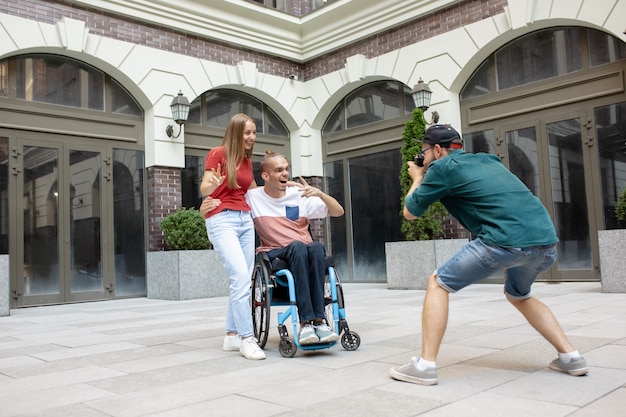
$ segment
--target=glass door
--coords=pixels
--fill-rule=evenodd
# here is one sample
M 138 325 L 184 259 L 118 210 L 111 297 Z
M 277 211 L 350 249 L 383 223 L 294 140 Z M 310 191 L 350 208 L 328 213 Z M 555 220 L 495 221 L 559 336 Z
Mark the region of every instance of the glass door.
M 593 267 L 597 261 L 597 241 L 589 231 L 596 230 L 592 189 L 584 172 L 590 172 L 590 156 L 589 147 L 594 145 L 590 142 L 587 126 L 589 125 L 584 112 L 574 112 L 563 116 L 531 122 L 515 126 L 507 126 L 501 129 L 499 144 L 505 165 L 541 200 L 553 219 L 560 241 L 558 245 L 559 260 L 551 270 L 543 274 L 542 278 L 552 280 L 577 279 L 596 279 L 597 269 Z
M 589 146 L 593 146 L 588 137 L 585 113 L 578 113 L 569 118 L 547 120 L 545 126 L 549 160 L 549 174 L 544 177 L 549 183 L 549 191 L 553 217 L 560 241 L 559 245 L 558 278 L 563 279 L 593 279 L 594 252 L 597 253 L 597 240 L 591 238 L 590 230 L 597 230 L 594 221 L 595 216 L 591 215 L 594 208 L 590 180 L 586 174 L 591 172 L 589 161 Z
M 103 269 L 107 264 L 103 258 L 103 238 L 104 222 L 109 221 L 103 214 L 104 200 L 102 190 L 102 179 L 110 178 L 110 163 L 104 148 L 73 146 L 23 139 L 18 139 L 14 154 L 15 161 L 13 173 L 17 178 L 17 236 L 22 236 L 17 246 L 17 276 L 23 278 L 17 280 L 18 306 L 26 306 L 108 298 L 111 284 L 104 279 Z

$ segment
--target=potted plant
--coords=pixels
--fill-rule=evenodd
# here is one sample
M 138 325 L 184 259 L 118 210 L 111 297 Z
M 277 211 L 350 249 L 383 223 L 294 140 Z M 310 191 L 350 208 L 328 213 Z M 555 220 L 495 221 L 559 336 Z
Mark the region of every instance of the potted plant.
M 623 262 L 624 254 L 626 250 L 626 186 L 624 186 L 615 205 L 615 214 L 619 222 L 619 228 L 611 230 L 598 230 L 598 236 L 601 283 L 603 292 L 612 293 L 626 293 L 626 269 Z
M 165 242 L 168 250 L 196 250 L 211 249 L 211 243 L 208 238 L 205 226 L 205 222 L 198 210 L 184 208 L 164 218 L 159 225 L 165 237 Z
M 216 252 L 211 249 L 211 244 L 207 236 L 205 221 L 198 210 L 183 208 L 161 220 L 160 227 L 165 237 L 167 251 L 148 252 L 147 273 L 147 286 L 148 298 L 152 298 L 176 300 L 204 298 L 228 295 L 228 280 L 221 260 Z
M 422 149 L 422 142 L 427 124 L 421 109 L 417 108 L 413 110 L 411 120 L 406 122 L 403 132 L 402 167 L 400 178 L 400 185 L 402 190 L 400 215 L 402 219 L 401 229 L 407 241 L 401 242 L 385 242 L 388 289 L 425 289 L 428 277 L 437 266 L 447 259 L 467 241 L 466 239 L 443 239 L 444 235 L 443 222 L 448 213 L 444 206 L 438 201 L 431 205 L 422 216 L 412 221 L 406 220 L 403 215 L 404 199 L 412 184 L 412 180 L 406 168 L 408 161 L 413 161 L 415 157 Z

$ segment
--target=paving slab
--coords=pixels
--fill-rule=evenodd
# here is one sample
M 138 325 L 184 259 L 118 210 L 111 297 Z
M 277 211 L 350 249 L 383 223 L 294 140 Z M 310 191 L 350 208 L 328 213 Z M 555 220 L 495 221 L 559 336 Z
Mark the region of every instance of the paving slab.
M 298 351 L 294 358 L 284 358 L 279 354 L 276 320 L 280 307 L 272 307 L 270 335 L 266 347 L 266 361 L 248 361 L 237 352 L 221 351 L 227 297 L 175 301 L 138 298 L 10 310 L 10 316 L 0 317 L 0 417 L 192 417 L 253 415 L 263 417 L 300 417 L 336 415 L 382 416 L 549 417 L 623 416 L 626 408 L 626 294 L 602 293 L 600 282 L 575 282 L 567 283 L 536 283 L 532 293 L 552 309 L 573 343 L 589 362 L 590 375 L 574 377 L 548 369 L 548 364 L 557 354 L 506 300 L 499 284 L 478 284 L 451 295 L 449 321 L 438 359 L 439 385 L 427 387 L 396 381 L 389 377 L 388 368 L 403 364 L 419 353 L 421 341 L 421 310 L 425 292 L 421 290 L 388 290 L 385 284 L 343 283 L 348 324 L 362 339 L 357 351 L 345 351 L 340 344 L 320 351 Z

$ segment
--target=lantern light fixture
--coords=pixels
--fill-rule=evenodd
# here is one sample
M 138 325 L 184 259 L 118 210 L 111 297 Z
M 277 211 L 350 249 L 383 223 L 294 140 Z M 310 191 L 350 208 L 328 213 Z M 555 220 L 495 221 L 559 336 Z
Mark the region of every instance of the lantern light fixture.
M 166 128 L 166 133 L 169 137 L 178 138 L 183 130 L 182 128 L 188 118 L 190 108 L 190 104 L 187 98 L 183 95 L 182 91 L 178 91 L 180 92 L 174 98 L 170 106 L 173 120 L 180 126 L 178 134 L 175 136 L 173 136 L 173 126 L 169 124 Z

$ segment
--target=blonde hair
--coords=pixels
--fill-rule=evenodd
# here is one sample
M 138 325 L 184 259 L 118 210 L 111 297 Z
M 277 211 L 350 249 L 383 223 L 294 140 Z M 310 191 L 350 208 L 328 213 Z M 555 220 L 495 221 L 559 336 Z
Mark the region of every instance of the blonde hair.
M 238 167 L 244 162 L 245 158 L 250 158 L 252 154 L 253 145 L 249 151 L 245 150 L 244 145 L 243 134 L 245 130 L 246 123 L 250 121 L 256 124 L 254 119 L 243 113 L 233 115 L 229 122 L 221 145 L 224 147 L 226 155 L 226 170 L 228 181 L 227 185 L 229 189 L 236 189 L 240 188 L 237 182 L 237 177 L 236 172 Z

